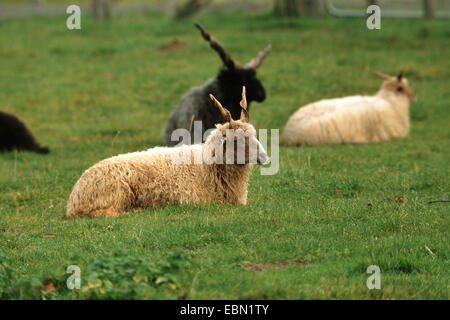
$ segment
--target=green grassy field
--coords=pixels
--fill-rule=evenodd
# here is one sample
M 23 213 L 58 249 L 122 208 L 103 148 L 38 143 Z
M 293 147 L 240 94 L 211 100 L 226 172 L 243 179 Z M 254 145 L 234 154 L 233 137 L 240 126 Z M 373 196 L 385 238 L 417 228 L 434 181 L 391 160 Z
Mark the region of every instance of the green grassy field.
M 220 67 L 220 59 L 199 36 L 191 21 L 176 22 L 162 14 L 118 15 L 108 24 L 94 23 L 89 17 L 83 16 L 81 31 L 67 31 L 64 17 L 3 20 L 0 30 L 0 110 L 16 113 L 27 122 L 42 143 L 52 148 L 49 156 L 14 152 L 0 154 L 0 298 L 112 298 L 263 299 L 449 299 L 449 207 L 447 203 L 426 204 L 430 200 L 449 199 L 449 127 L 450 26 L 448 21 L 400 20 L 383 19 L 381 31 L 367 30 L 363 19 L 280 19 L 267 14 L 199 15 L 198 20 L 217 37 L 237 60 L 246 62 L 269 42 L 274 47 L 258 74 L 269 95 L 263 104 L 253 104 L 250 113 L 256 128 L 282 128 L 290 115 L 302 105 L 322 98 L 376 93 L 381 80 L 362 70 L 365 65 L 392 75 L 403 64 L 412 88 L 416 90 L 418 101 L 411 106 L 411 132 L 408 138 L 375 145 L 345 145 L 310 148 L 280 148 L 280 172 L 273 176 L 261 176 L 256 167 L 250 180 L 248 206 L 188 205 L 124 214 L 118 218 L 65 218 L 67 198 L 74 184 L 84 170 L 100 160 L 117 154 L 145 149 L 159 144 L 165 120 L 184 92 L 214 76 Z M 64 286 L 66 267 L 71 264 L 80 265 L 82 272 L 82 289 L 71 292 Z M 381 290 L 367 290 L 365 268 L 377 264 L 381 270 Z M 175 37 L 187 42 L 187 48 L 160 52 L 157 47 Z M 37 290 L 50 277 L 45 290 Z

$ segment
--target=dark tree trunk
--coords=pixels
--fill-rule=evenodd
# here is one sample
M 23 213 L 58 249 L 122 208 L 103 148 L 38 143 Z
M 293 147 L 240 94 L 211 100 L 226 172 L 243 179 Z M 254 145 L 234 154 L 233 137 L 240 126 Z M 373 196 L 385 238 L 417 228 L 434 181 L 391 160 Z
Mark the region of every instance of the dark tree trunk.
M 182 19 L 190 16 L 194 14 L 200 10 L 205 6 L 211 2 L 213 0 L 189 0 L 186 4 L 177 8 L 175 14 L 176 18 Z
M 423 0 L 423 4 L 424 16 L 427 18 L 434 18 L 435 16 L 435 1 L 433 0 Z
M 300 1 L 298 0 L 275 0 L 274 7 L 274 12 L 276 15 L 283 16 L 290 16 L 295 17 L 300 15 Z
M 322 15 L 324 11 L 324 5 L 323 0 L 303 0 L 304 17 L 305 16 L 312 17 L 316 17 Z
M 99 20 L 109 20 L 110 18 L 111 13 L 110 6 L 110 1 L 108 0 L 93 0 L 93 13 L 94 19 Z
M 275 0 L 274 5 L 274 14 L 281 16 L 287 16 L 296 17 L 300 16 L 315 17 L 319 16 L 323 14 L 324 10 L 323 0 Z

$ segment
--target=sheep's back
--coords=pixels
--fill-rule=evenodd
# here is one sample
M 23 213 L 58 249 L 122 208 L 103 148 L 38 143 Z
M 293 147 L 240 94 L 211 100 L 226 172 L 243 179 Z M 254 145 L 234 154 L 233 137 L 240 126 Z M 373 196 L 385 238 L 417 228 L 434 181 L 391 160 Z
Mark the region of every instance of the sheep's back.
M 212 107 L 209 94 L 217 92 L 217 88 L 216 79 L 211 79 L 202 86 L 200 86 L 191 88 L 181 99 L 177 106 L 170 116 L 165 126 L 163 138 L 163 142 L 166 144 L 173 145 L 179 141 L 171 141 L 172 132 L 177 129 L 183 129 L 190 130 L 192 115 L 196 121 L 202 121 L 202 136 L 207 129 L 215 128 L 215 123 L 224 123 L 220 113 L 217 109 Z M 191 142 L 193 142 L 193 136 Z
M 388 101 L 376 96 L 354 96 L 337 99 L 328 99 L 309 104 L 301 108 L 291 116 L 287 123 L 283 133 L 282 142 L 286 145 L 312 145 L 346 143 L 354 143 L 375 142 L 389 139 L 391 133 L 389 128 L 383 126 L 383 119 L 394 116 L 392 107 Z
M 99 162 L 86 171 L 74 187 L 74 191 L 80 199 L 76 202 L 97 201 L 93 199 L 107 198 L 104 202 L 112 202 L 114 207 L 124 210 L 131 207 L 138 208 L 154 207 L 186 202 L 190 199 L 195 202 L 201 182 L 199 166 L 173 161 L 173 155 L 177 153 L 181 155 L 187 153 L 192 155 L 201 151 L 201 145 L 173 148 L 155 148 L 145 151 L 119 155 Z M 115 203 L 118 198 L 120 203 Z M 188 185 L 191 189 L 186 188 Z

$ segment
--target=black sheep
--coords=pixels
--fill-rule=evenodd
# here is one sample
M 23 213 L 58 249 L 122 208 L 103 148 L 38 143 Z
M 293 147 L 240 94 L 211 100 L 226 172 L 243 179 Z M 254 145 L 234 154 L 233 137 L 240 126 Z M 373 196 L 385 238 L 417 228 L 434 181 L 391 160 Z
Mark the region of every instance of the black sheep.
M 39 143 L 34 136 L 27 126 L 19 118 L 14 115 L 0 111 L 0 151 L 10 151 L 14 149 L 21 151 L 25 150 L 32 151 L 42 154 L 46 154 L 49 153 L 49 149 L 46 147 L 41 147 Z
M 238 63 L 228 54 L 220 43 L 212 37 L 204 29 L 201 25 L 195 24 L 200 31 L 204 39 L 210 43 L 211 48 L 218 52 L 225 66 L 220 71 L 218 75 L 201 86 L 191 88 L 182 98 L 177 107 L 172 113 L 167 122 L 164 131 L 163 142 L 166 144 L 174 144 L 178 141 L 171 141 L 171 135 L 174 130 L 182 128 L 191 131 L 192 120 L 198 121 L 202 121 L 202 137 L 206 130 L 213 128 L 219 123 L 224 123 L 224 120 L 220 113 L 209 98 L 209 94 L 212 94 L 227 107 L 234 119 L 239 119 L 241 112 L 239 104 L 241 97 L 241 90 L 244 85 L 247 89 L 248 108 L 252 101 L 263 102 L 267 96 L 263 86 L 256 76 L 256 70 L 261 64 L 263 60 L 272 48 L 269 45 L 247 64 L 243 66 Z M 191 140 L 194 140 L 192 135 Z

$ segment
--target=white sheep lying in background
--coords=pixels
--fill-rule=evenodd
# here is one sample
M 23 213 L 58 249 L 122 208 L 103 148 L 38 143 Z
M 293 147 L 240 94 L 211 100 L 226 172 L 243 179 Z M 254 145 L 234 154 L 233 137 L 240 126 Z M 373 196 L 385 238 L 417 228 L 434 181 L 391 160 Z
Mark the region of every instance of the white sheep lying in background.
M 356 96 L 334 99 L 321 100 L 302 107 L 289 118 L 282 135 L 282 144 L 288 146 L 303 145 L 308 146 L 347 143 L 374 143 L 407 136 L 409 129 L 409 103 L 415 99 L 415 93 L 408 85 L 407 81 L 403 76 L 403 71 L 399 71 L 395 78 L 382 73 L 368 70 L 385 80 L 377 94 L 373 96 Z
M 231 118 L 230 112 L 226 109 L 210 94 L 211 98 L 226 120 L 225 124 L 218 124 L 214 130 L 203 144 L 170 148 L 155 148 L 145 151 L 121 155 L 104 160 L 85 171 L 74 187 L 69 199 L 67 209 L 67 216 L 114 216 L 123 211 L 166 206 L 173 204 L 207 202 L 238 204 L 246 205 L 247 197 L 247 186 L 251 170 L 251 160 L 258 157 L 258 164 L 264 164 L 268 160 L 266 152 L 256 137 L 256 131 L 249 121 L 245 91 L 243 87 L 242 110 L 241 119 L 236 121 Z M 243 164 L 225 164 L 216 163 L 216 155 L 220 155 L 226 159 L 231 153 L 227 147 L 229 141 L 235 150 L 243 149 L 245 153 L 245 160 Z M 181 163 L 173 159 L 182 159 L 185 154 L 190 161 L 199 156 L 201 160 L 198 164 L 192 163 Z M 226 129 L 233 129 L 234 134 L 228 135 Z M 232 156 L 236 159 L 240 155 L 235 151 Z M 251 144 L 257 148 L 250 148 Z

